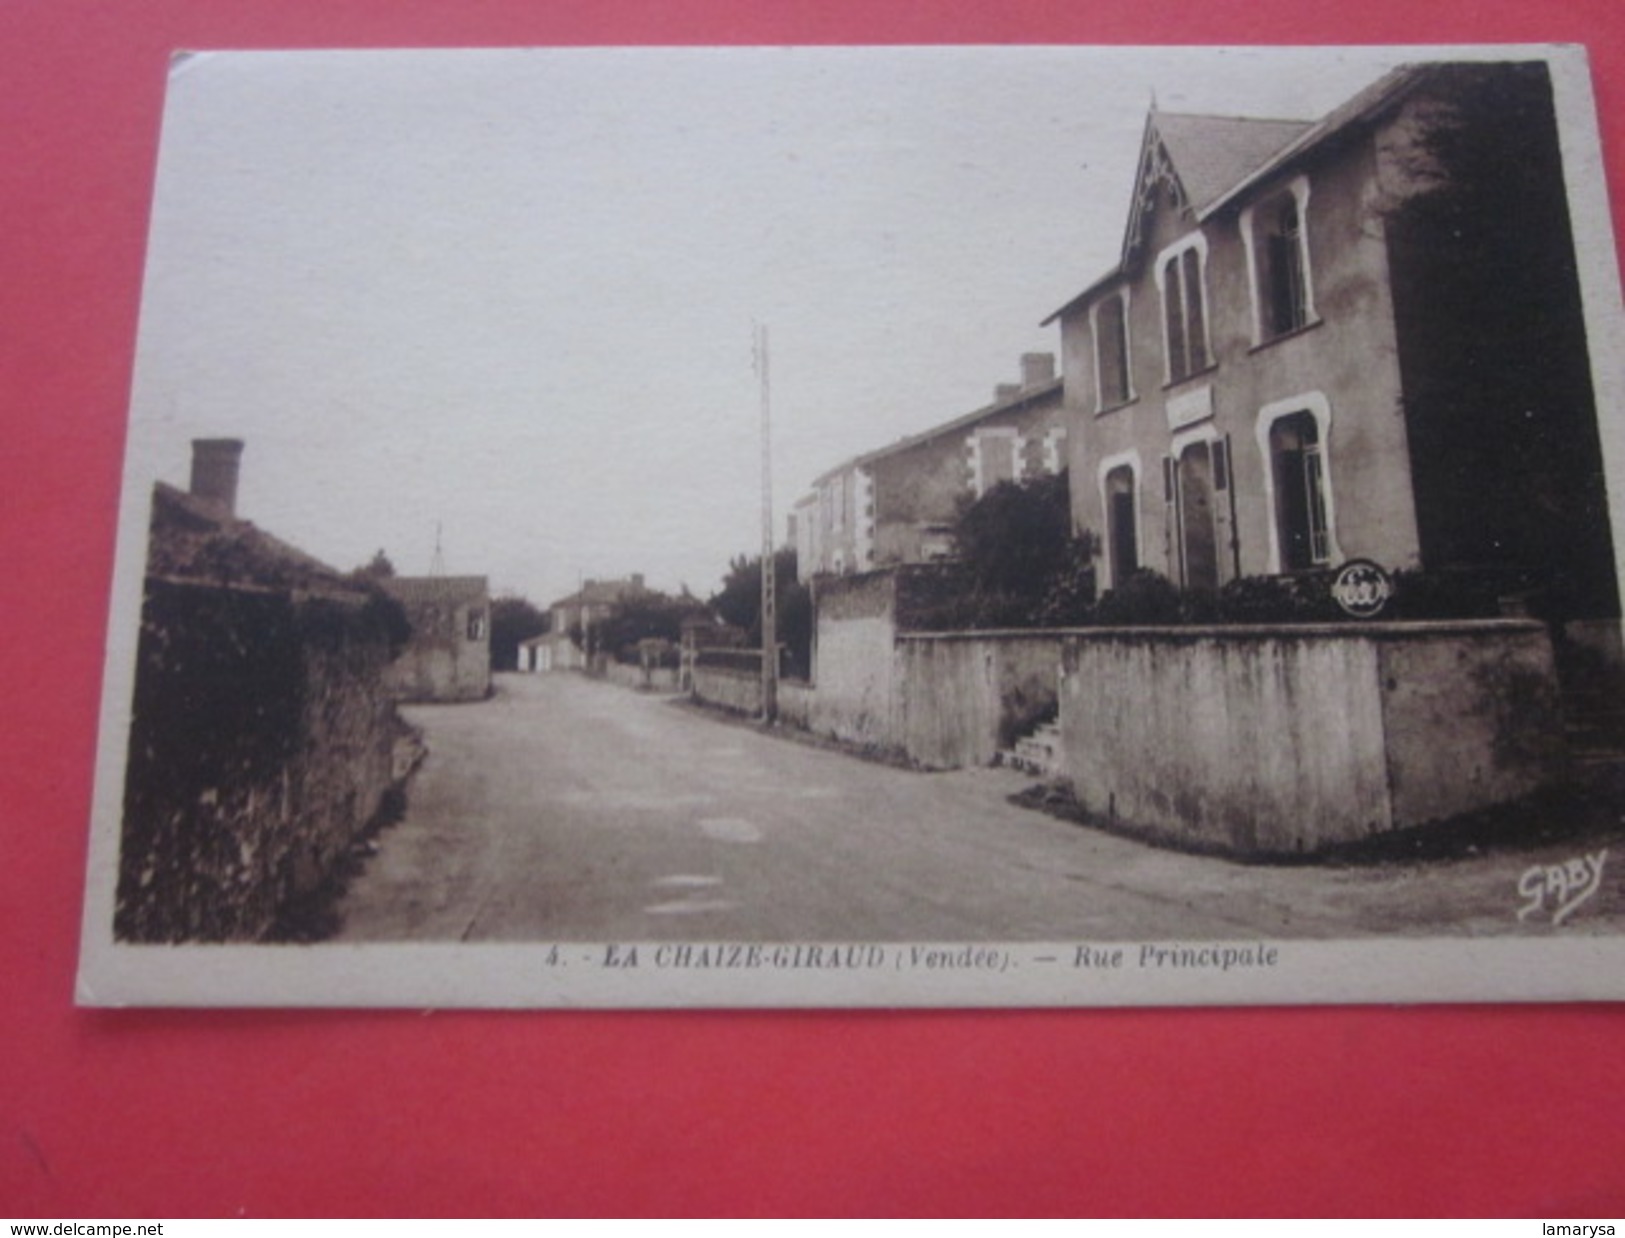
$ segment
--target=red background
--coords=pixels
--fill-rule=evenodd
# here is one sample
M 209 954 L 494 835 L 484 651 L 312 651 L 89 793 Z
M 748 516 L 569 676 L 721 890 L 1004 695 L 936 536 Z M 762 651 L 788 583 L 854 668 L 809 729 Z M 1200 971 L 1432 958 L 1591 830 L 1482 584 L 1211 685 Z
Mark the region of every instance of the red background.
M 0 7 L 4 144 L 0 148 L 0 580 L 7 628 L 0 644 L 0 984 L 0 1215 L 44 1219 L 96 1216 L 702 1213 L 1531 1214 L 1555 1217 L 1625 1213 L 1625 1007 L 803 1014 L 82 1012 L 72 997 L 113 526 L 146 225 L 167 56 L 171 48 L 646 43 L 1234 43 L 1575 41 L 1591 46 L 1615 202 L 1625 200 L 1625 8 L 1618 0 L 1264 0 L 1190 7 L 1167 0 L 804 0 L 549 0 L 6 0 Z

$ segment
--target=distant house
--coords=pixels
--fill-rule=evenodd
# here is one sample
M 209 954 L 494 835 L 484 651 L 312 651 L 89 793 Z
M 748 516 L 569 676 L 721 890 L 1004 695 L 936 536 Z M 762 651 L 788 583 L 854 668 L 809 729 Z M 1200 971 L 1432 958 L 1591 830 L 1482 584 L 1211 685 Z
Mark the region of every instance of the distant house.
M 432 577 L 386 577 L 379 584 L 401 604 L 413 629 L 410 643 L 390 671 L 390 682 L 399 699 L 412 702 L 452 702 L 484 699 L 490 692 L 490 603 L 487 579 L 482 576 Z
M 1188 589 L 1214 589 L 1239 576 L 1303 574 L 1365 557 L 1391 569 L 1535 579 L 1550 611 L 1565 619 L 1615 622 L 1619 613 L 1588 353 L 1548 70 L 1540 63 L 1431 63 L 1397 69 L 1317 121 L 1259 120 L 1150 111 L 1145 123 L 1138 174 L 1119 262 L 1059 311 L 1067 406 L 1075 430 L 1070 447 L 1073 524 L 1100 537 L 1103 588 L 1150 567 Z
M 544 633 L 519 641 L 517 647 L 517 660 L 516 669 L 521 672 L 535 672 L 541 670 L 544 657 L 551 658 L 550 645 L 551 633 Z
M 153 497 L 127 765 L 114 930 L 121 941 L 254 941 L 275 933 L 289 907 L 319 889 L 385 806 L 386 795 L 410 769 L 399 754 L 413 742 L 398 719 L 385 674 L 406 633 L 400 608 L 375 588 L 326 565 L 234 515 L 240 440 L 197 440 L 189 493 L 159 482 Z
M 791 533 L 803 576 L 863 572 L 885 566 L 936 561 L 953 556 L 953 529 L 962 504 L 980 497 L 998 483 L 1057 473 L 1067 466 L 1067 433 L 1062 381 L 1056 377 L 1053 353 L 1032 353 L 1022 357 L 1022 382 L 996 386 L 994 402 L 939 426 L 847 461 L 814 480 L 812 493 L 795 504 Z
M 520 669 L 539 672 L 585 669 L 590 654 L 597 652 L 593 637 L 594 627 L 608 618 L 620 603 L 646 591 L 643 574 L 633 574 L 626 579 L 586 580 L 577 592 L 555 601 L 549 607 L 549 632 L 522 644 Z

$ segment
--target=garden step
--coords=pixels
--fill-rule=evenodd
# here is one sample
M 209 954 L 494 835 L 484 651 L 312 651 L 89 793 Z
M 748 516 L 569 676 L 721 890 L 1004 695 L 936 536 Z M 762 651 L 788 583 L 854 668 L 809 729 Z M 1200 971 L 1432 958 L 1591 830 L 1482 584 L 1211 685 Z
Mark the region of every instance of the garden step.
M 1061 762 L 1059 728 L 1054 722 L 1042 725 L 1030 735 L 1019 738 L 1012 749 L 999 753 L 998 763 L 1044 777 L 1052 777 L 1059 773 Z

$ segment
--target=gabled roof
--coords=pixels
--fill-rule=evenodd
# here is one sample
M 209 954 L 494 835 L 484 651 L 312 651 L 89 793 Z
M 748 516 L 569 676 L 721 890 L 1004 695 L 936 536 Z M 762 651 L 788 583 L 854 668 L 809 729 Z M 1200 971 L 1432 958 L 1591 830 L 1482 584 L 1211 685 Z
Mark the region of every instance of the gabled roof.
M 1310 121 L 1276 120 L 1155 112 L 1152 117 L 1153 135 L 1161 142 L 1185 192 L 1186 198 L 1198 216 L 1240 181 L 1313 126 Z
M 1356 125 L 1376 118 L 1401 102 L 1423 82 L 1443 67 L 1437 64 L 1401 65 L 1356 94 L 1308 128 L 1305 132 L 1239 179 L 1226 191 L 1212 200 L 1200 213 L 1200 218 L 1206 218 L 1294 160 L 1323 145 Z
M 995 415 L 1017 410 L 1059 392 L 1063 386 L 1063 378 L 1057 377 L 1043 383 L 1023 388 L 1016 393 L 922 432 L 902 438 L 888 445 L 849 459 L 818 475 L 811 484 L 815 488 L 838 473 L 874 462 L 940 437 L 966 428 Z
M 625 597 L 646 591 L 642 586 L 629 579 L 614 580 L 587 580 L 578 592 L 549 603 L 549 610 L 560 606 L 595 605 L 612 605 L 621 602 Z
M 1147 118 L 1134 196 L 1119 262 L 1042 322 L 1043 326 L 1078 307 L 1130 270 L 1147 198 L 1147 184 L 1171 171 L 1198 222 L 1233 204 L 1251 188 L 1359 124 L 1374 119 L 1399 103 L 1439 65 L 1400 65 L 1315 122 L 1151 112 Z
M 415 605 L 450 605 L 483 601 L 489 592 L 487 578 L 483 576 L 382 577 L 378 583 L 392 596 L 403 603 Z
M 219 504 L 161 482 L 154 486 L 147 571 L 149 575 L 226 586 L 330 592 L 364 592 L 363 587 L 320 560 L 230 514 Z

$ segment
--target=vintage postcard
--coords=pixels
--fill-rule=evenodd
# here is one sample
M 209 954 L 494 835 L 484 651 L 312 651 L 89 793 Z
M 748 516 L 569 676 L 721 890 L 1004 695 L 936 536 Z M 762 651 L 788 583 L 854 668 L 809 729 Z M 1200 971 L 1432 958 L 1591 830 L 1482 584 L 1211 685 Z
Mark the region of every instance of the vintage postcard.
M 1625 996 L 1625 665 L 1619 593 L 1625 338 L 1594 100 L 1580 47 L 1222 49 L 1025 47 L 196 52 L 173 58 L 159 155 L 129 419 L 78 991 L 82 1004 L 405 1006 L 952 1006 L 1617 999 Z

